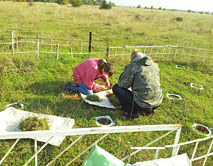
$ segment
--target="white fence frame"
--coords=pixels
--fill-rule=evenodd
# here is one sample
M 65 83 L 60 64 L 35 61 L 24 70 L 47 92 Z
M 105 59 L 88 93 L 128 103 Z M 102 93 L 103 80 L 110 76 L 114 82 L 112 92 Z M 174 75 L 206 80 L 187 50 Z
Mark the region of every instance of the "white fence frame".
M 213 136 L 208 136 L 210 137 L 201 138 L 203 139 L 198 139 L 190 141 L 189 141 L 182 143 L 170 145 L 167 145 L 163 147 L 133 147 L 130 149 L 143 150 L 156 150 L 156 153 L 154 159 L 157 159 L 158 158 L 159 150 L 163 150 L 167 148 L 172 148 L 177 147 L 177 150 L 175 156 L 177 156 L 180 148 L 180 146 L 182 146 L 190 144 L 196 143 L 191 157 L 190 159 L 189 159 L 191 166 L 193 161 L 199 160 L 204 158 L 204 160 L 202 166 L 205 166 L 207 159 L 209 156 L 213 156 L 213 152 L 211 153 L 210 153 L 212 148 L 213 142 Z M 195 156 L 198 146 L 199 143 L 203 141 L 210 140 L 211 138 L 211 142 L 208 150 L 206 154 L 195 158 Z
M 60 55 L 70 55 L 71 59 L 75 54 L 82 55 L 87 54 L 91 54 L 91 52 L 85 51 L 83 51 L 83 47 L 86 51 L 88 48 L 88 41 L 84 40 L 80 40 L 75 38 L 70 35 L 72 34 L 54 33 L 49 33 L 30 31 L 19 31 L 21 32 L 14 30 L 10 31 L 0 31 L 11 35 L 4 39 L 8 42 L 1 43 L 3 42 L 0 42 L 0 49 L 1 51 L 1 46 L 6 46 L 8 51 L 4 52 L 0 51 L 0 55 L 10 55 L 21 54 L 34 53 L 36 58 L 39 58 L 39 54 L 55 54 L 57 61 L 59 57 L 59 51 L 61 48 L 65 48 L 70 51 L 64 52 L 60 51 Z M 104 49 L 100 47 L 100 42 L 104 42 L 108 41 L 105 39 L 101 39 L 97 36 L 93 34 L 98 40 L 94 40 L 93 38 L 92 42 L 93 48 L 99 49 L 99 51 L 94 52 L 97 53 L 101 53 L 105 52 L 105 47 Z M 59 35 L 68 37 L 68 39 L 66 40 L 61 38 L 59 39 L 48 38 L 44 38 L 46 34 L 55 35 Z M 19 32 L 20 33 L 33 33 L 35 37 L 30 37 L 24 36 L 24 37 L 15 35 Z M 19 48 L 21 44 L 27 44 L 27 49 L 23 51 L 19 51 Z M 25 39 L 29 39 L 26 41 L 19 41 L 19 37 Z M 74 49 L 74 45 L 78 46 L 79 50 L 80 51 L 78 51 Z M 43 47 L 50 47 L 49 50 L 42 50 Z M 47 40 L 51 42 L 47 43 L 49 42 L 44 42 L 44 40 Z M 29 46 L 34 47 L 34 49 L 30 49 Z M 52 42 L 55 41 L 54 43 Z M 62 43 L 59 42 L 64 42 Z
M 0 55 L 6 55 L 25 54 L 34 53 L 37 59 L 39 58 L 39 54 L 44 54 L 55 55 L 57 60 L 59 59 L 59 55 L 70 55 L 71 59 L 75 55 L 87 54 L 91 54 L 90 50 L 89 52 L 82 49 L 87 50 L 88 42 L 74 38 L 71 34 L 55 33 L 49 33 L 30 31 L 18 31 L 14 30 L 10 31 L 1 32 L 8 33 L 9 37 L 5 38 L 6 42 L 0 42 L 0 50 L 2 46 L 7 46 L 9 51 L 4 52 L 0 52 Z M 98 49 L 95 51 L 93 51 L 93 54 L 100 54 L 104 55 L 107 54 L 107 59 L 109 55 L 110 56 L 129 55 L 133 49 L 139 49 L 148 56 L 152 56 L 153 60 L 159 61 L 163 60 L 165 61 L 169 61 L 185 63 L 200 63 L 208 65 L 213 65 L 213 50 L 207 49 L 190 47 L 180 46 L 167 45 L 157 46 L 134 46 L 112 47 L 108 47 L 109 44 L 107 39 L 99 39 L 99 36 L 93 35 L 98 39 L 96 40 L 93 39 L 93 48 Z M 27 41 L 19 41 L 19 37 L 15 33 L 30 33 L 34 34 L 34 38 L 27 38 Z M 51 35 L 58 35 L 65 36 L 70 38 L 69 40 L 48 38 L 44 38 L 45 36 L 50 34 Z M 20 51 L 19 48 L 22 44 L 27 44 L 27 49 L 23 51 Z M 100 48 L 100 42 L 107 42 L 107 49 L 103 44 Z M 61 48 L 66 48 L 67 51 L 63 52 L 62 53 Z M 44 40 L 48 40 L 50 42 L 44 42 Z M 76 50 L 75 46 L 77 46 L 79 50 Z
M 46 165 L 46 166 L 50 165 L 66 151 L 85 135 L 104 134 L 104 135 L 93 143 L 79 154 L 76 157 L 66 164 L 66 166 L 70 165 L 73 162 L 83 154 L 93 147 L 97 143 L 108 135 L 114 133 L 122 133 L 137 132 L 158 131 L 169 131 L 156 139 L 150 142 L 143 147 L 145 147 L 149 146 L 154 143 L 160 140 L 176 130 L 176 134 L 174 142 L 175 145 L 178 144 L 180 136 L 182 126 L 178 124 L 166 124 L 164 125 L 153 125 L 131 126 L 123 126 L 103 127 L 83 128 L 79 128 L 61 131 L 54 131 L 50 130 L 42 131 L 37 131 L 15 132 L 8 132 L 0 133 L 0 140 L 17 139 L 14 143 L 2 159 L 1 158 L 0 164 L 4 161 L 11 151 L 13 149 L 20 139 L 27 138 L 34 138 L 35 142 L 34 146 L 35 148 L 35 152 L 31 157 L 24 165 L 24 166 L 28 165 L 35 157 L 35 166 L 37 166 L 37 157 L 38 153 L 42 151 L 47 145 L 50 140 L 55 136 L 75 136 L 79 135 L 80 136 L 69 145 L 51 161 Z M 37 148 L 37 137 L 45 137 L 50 137 L 50 138 L 38 151 Z M 139 152 L 141 150 L 136 150 L 136 151 L 124 157 L 122 160 L 126 160 L 128 157 L 133 155 Z M 172 156 L 174 156 L 177 152 L 177 146 L 173 146 Z
M 173 61 L 173 62 L 177 61 L 183 63 L 191 63 L 189 62 L 200 63 L 209 65 L 213 65 L 213 50 L 200 48 L 189 47 L 181 46 L 164 45 L 162 46 L 133 46 L 113 47 L 109 47 L 109 56 L 126 56 L 124 55 L 130 56 L 132 50 L 134 49 L 138 49 L 142 51 L 145 54 L 149 56 L 152 56 L 153 60 L 158 60 Z M 156 59 L 159 58 L 160 56 L 160 59 Z

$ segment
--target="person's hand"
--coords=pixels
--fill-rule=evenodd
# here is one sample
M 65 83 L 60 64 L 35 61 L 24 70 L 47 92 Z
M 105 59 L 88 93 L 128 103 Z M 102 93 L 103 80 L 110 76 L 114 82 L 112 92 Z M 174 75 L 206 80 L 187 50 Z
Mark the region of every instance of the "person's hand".
M 101 89 L 105 89 L 103 90 L 108 89 L 103 85 L 101 85 Z
M 107 80 L 105 85 L 107 89 L 108 88 L 110 87 L 110 82 Z

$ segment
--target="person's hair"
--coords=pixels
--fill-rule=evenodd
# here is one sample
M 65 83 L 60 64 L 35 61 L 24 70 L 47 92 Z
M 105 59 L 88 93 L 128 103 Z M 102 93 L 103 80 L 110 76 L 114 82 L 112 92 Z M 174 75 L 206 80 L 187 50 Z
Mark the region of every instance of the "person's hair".
M 140 50 L 136 49 L 132 51 L 131 56 L 133 58 L 138 55 L 142 55 L 145 56 L 145 54 L 143 54 Z
M 102 71 L 103 68 L 105 70 L 103 71 L 109 75 L 107 76 L 111 77 L 113 74 L 113 65 L 110 63 L 106 62 L 106 60 L 100 59 L 98 61 L 98 65 L 100 73 L 103 74 Z

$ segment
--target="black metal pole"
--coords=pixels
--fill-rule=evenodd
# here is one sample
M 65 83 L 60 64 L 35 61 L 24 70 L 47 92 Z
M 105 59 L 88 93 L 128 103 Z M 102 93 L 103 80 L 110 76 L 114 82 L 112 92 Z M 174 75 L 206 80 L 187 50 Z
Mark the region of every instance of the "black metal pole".
M 92 36 L 92 32 L 89 32 L 89 53 L 91 53 L 91 46 Z
M 107 43 L 106 56 L 106 61 L 108 61 L 109 53 L 109 39 L 107 39 Z

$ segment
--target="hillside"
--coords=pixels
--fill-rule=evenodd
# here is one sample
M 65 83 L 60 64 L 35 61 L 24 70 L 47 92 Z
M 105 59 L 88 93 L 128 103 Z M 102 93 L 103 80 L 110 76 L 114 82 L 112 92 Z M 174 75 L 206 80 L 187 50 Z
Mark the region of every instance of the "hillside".
M 51 32 L 74 33 L 87 33 L 91 31 L 104 38 L 109 38 L 111 41 L 110 46 L 135 45 L 180 45 L 210 49 L 212 48 L 213 23 L 213 19 L 212 15 L 192 13 L 169 11 L 145 9 L 118 8 L 114 8 L 110 10 L 99 10 L 97 6 L 83 6 L 79 8 L 74 8 L 69 5 L 67 6 L 48 3 L 33 3 L 33 7 L 27 3 L 1 2 L 1 8 L 0 15 L 1 13 L 0 26 L 1 30 L 15 29 L 37 31 Z M 180 17 L 184 20 L 180 22 L 176 21 L 176 17 Z
M 185 70 L 180 70 L 175 68 L 176 62 L 167 60 L 158 60 L 164 99 L 162 105 L 157 109 L 157 113 L 149 116 L 142 116 L 139 118 L 131 121 L 124 119 L 121 108 L 114 110 L 92 106 L 85 103 L 80 98 L 76 98 L 73 93 L 63 93 L 62 89 L 66 82 L 72 81 L 72 75 L 74 67 L 89 57 L 98 57 L 105 58 L 106 40 L 104 39 L 109 39 L 109 47 L 132 46 L 160 46 L 167 45 L 209 49 L 213 50 L 213 15 L 170 11 L 127 8 L 113 8 L 110 10 L 101 10 L 96 6 L 88 6 L 84 5 L 79 8 L 74 8 L 69 5 L 65 6 L 52 3 L 33 3 L 33 5 L 26 3 L 4 2 L 0 1 L 0 109 L 4 110 L 6 105 L 16 101 L 20 101 L 26 106 L 25 110 L 27 111 L 70 118 L 74 118 L 76 122 L 73 128 L 92 127 L 96 127 L 94 117 L 104 115 L 110 115 L 113 119 L 116 126 L 141 125 L 168 124 L 182 124 L 182 128 L 180 142 L 201 138 L 204 137 L 192 129 L 193 123 L 201 123 L 213 128 L 213 114 L 212 110 L 213 92 L 213 77 L 212 58 L 206 60 L 200 59 L 199 63 L 190 63 L 189 59 L 179 64 L 187 66 Z M 120 158 L 128 154 L 131 146 L 143 146 L 150 141 L 159 137 L 164 132 L 144 132 L 129 134 L 111 135 L 99 143 L 101 147 Z M 3 163 L 4 166 L 11 165 L 23 165 L 30 157 L 33 153 L 33 147 L 34 141 L 25 139 L 20 141 Z M 49 145 L 38 155 L 38 165 L 44 165 L 59 153 L 77 137 L 67 137 L 59 148 Z M 54 44 L 61 40 L 60 46 L 64 44 L 69 45 L 69 49 L 65 48 L 61 48 L 59 52 L 59 58 L 57 61 L 54 54 L 42 53 L 42 51 L 52 51 L 52 46 L 41 48 L 40 58 L 35 59 L 36 48 L 36 44 L 31 46 L 30 42 L 37 42 L 37 33 L 40 38 L 40 43 L 49 41 L 53 39 Z M 81 142 L 81 146 L 76 145 L 55 162 L 55 165 L 64 165 L 100 136 L 86 136 Z M 115 71 L 113 76 L 110 80 L 112 84 L 116 84 L 119 77 L 127 63 L 129 63 L 129 57 L 123 56 L 110 56 L 109 61 L 113 63 Z M 19 49 L 15 48 L 15 52 L 26 50 L 33 52 L 17 53 L 12 56 L 11 50 L 10 31 L 14 30 L 16 36 L 15 41 L 19 40 Z M 0 158 L 2 158 L 14 141 L 0 141 Z M 154 157 L 145 151 L 131 158 L 132 162 L 142 159 L 147 160 Z M 167 144 L 173 144 L 175 133 L 155 145 L 159 146 Z M 183 100 L 171 100 L 167 98 L 167 93 L 176 93 L 182 96 Z M 207 152 L 210 142 L 204 142 L 199 149 L 199 154 L 203 154 Z M 93 32 L 92 45 L 92 52 L 88 55 L 88 46 L 89 32 Z M 204 85 L 204 90 L 198 90 L 190 87 L 191 82 Z M 72 165 L 80 166 L 88 153 L 86 153 Z M 180 151 L 182 152 L 189 151 L 191 156 L 193 149 L 193 147 L 183 147 Z M 77 41 L 83 42 L 83 48 L 81 51 L 79 46 L 75 46 Z M 159 157 L 169 157 L 168 152 L 161 152 Z M 208 158 L 206 166 L 213 165 L 212 158 Z M 73 58 L 68 54 L 73 43 Z M 202 161 L 198 161 L 194 163 L 197 166 L 201 165 Z M 60 55 L 64 50 L 68 55 Z M 20 43 L 27 41 L 29 43 L 21 45 Z M 212 51 L 207 55 L 213 57 Z M 177 18 L 182 18 L 182 21 L 177 21 Z M 197 60 L 194 56 L 189 58 Z M 86 54 L 79 54 L 80 51 Z M 42 146 L 41 142 L 38 146 Z M 4 54 L 6 52 L 10 54 Z

